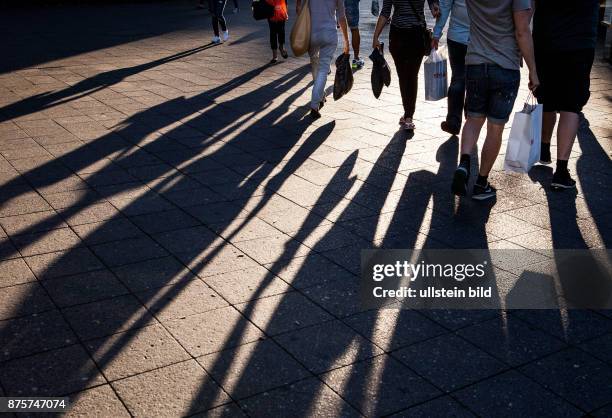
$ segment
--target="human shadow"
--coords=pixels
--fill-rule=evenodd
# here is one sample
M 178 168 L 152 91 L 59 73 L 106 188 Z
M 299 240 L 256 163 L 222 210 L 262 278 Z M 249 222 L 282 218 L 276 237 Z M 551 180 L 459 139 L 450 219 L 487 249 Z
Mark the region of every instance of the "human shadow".
M 31 114 L 79 99 L 105 89 L 122 81 L 129 77 L 150 69 L 199 53 L 217 45 L 210 43 L 205 45 L 183 51 L 152 61 L 130 67 L 107 71 L 85 79 L 64 89 L 50 92 L 37 94 L 26 98 L 6 106 L 0 109 L 0 122 L 2 122 Z

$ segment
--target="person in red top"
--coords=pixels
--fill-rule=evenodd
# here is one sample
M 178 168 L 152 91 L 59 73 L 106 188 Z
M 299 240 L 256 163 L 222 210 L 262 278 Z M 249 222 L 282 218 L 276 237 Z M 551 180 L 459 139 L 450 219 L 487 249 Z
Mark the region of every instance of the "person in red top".
M 270 63 L 275 63 L 278 61 L 277 54 L 280 49 L 281 56 L 286 59 L 288 54 L 284 47 L 285 41 L 285 23 L 288 19 L 287 2 L 286 0 L 265 0 L 274 7 L 274 15 L 268 19 L 268 21 L 270 32 L 270 43 L 273 53 L 273 57 Z

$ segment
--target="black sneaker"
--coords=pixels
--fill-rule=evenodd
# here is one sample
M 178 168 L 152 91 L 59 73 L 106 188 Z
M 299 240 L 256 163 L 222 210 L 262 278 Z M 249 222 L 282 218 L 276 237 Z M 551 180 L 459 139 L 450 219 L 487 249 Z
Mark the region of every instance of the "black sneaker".
M 467 186 L 469 175 L 468 171 L 464 166 L 459 166 L 455 171 L 453 178 L 451 189 L 452 193 L 458 196 L 465 196 L 467 193 Z
M 556 190 L 567 189 L 574 189 L 576 186 L 576 182 L 571 177 L 568 171 L 556 171 L 553 176 L 552 182 L 551 183 L 551 187 Z
M 444 121 L 442 122 L 441 123 L 441 128 L 443 131 L 448 133 L 452 135 L 458 135 L 460 131 L 460 126 L 447 122 L 449 121 Z
M 316 120 L 322 117 L 319 111 L 315 109 L 311 108 L 310 111 L 310 118 L 311 116 L 312 120 Z
M 487 182 L 485 186 L 477 184 L 477 182 L 474 186 L 472 195 L 472 199 L 478 200 L 480 201 L 495 197 L 496 195 L 496 189 Z
M 551 164 L 552 160 L 551 159 L 551 155 L 550 148 L 542 148 L 540 157 L 539 162 L 542 164 L 548 165 Z

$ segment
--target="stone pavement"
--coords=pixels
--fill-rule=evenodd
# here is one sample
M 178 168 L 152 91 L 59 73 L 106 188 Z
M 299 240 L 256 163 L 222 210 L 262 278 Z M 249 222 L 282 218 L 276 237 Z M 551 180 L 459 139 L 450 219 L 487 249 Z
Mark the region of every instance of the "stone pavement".
M 362 311 L 357 299 L 360 248 L 523 248 L 532 250 L 534 264 L 549 262 L 540 250 L 555 248 L 610 248 L 612 236 L 610 67 L 598 61 L 592 73 L 592 95 L 569 166 L 579 182 L 577 192 L 553 193 L 546 187 L 552 175 L 550 167 L 536 167 L 528 176 L 503 174 L 500 157 L 491 181 L 499 188 L 498 201 L 483 205 L 451 197 L 448 182 L 457 160 L 458 140 L 438 130 L 447 105 L 418 100 L 414 138 L 396 131 L 401 105 L 396 76 L 378 101 L 370 93 L 368 65 L 356 74 L 354 89 L 337 103 L 330 99 L 315 124 L 306 118 L 310 77 L 306 58 L 293 58 L 268 67 L 267 24 L 251 20 L 245 3 L 240 15 L 227 15 L 232 38 L 228 45 L 211 46 L 208 16 L 195 8 L 195 1 L 129 5 L 75 6 L 4 11 L 0 15 L 0 199 L 0 396 L 69 396 L 74 403 L 70 414 L 94 416 L 378 416 L 396 413 L 400 416 L 612 416 L 612 313 L 608 311 Z M 363 1 L 364 55 L 368 55 L 373 21 Z M 517 108 L 527 95 L 523 86 Z

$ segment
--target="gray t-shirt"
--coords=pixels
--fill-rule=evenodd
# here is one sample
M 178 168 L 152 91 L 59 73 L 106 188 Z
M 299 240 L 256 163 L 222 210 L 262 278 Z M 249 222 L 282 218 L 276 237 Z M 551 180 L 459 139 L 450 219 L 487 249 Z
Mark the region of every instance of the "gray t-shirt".
M 466 64 L 470 65 L 486 63 L 492 63 L 508 69 L 520 69 L 520 53 L 515 36 L 515 29 L 513 19 L 513 12 L 532 9 L 531 0 L 466 0 L 470 23 L 470 35 L 466 60 Z
M 345 17 L 345 13 L 344 0 L 309 0 L 309 4 L 311 17 L 311 33 L 314 33 L 322 31 L 336 31 L 336 18 L 340 19 Z

